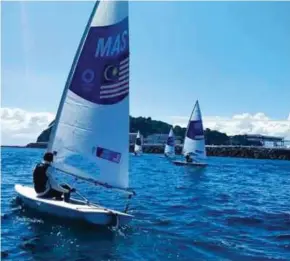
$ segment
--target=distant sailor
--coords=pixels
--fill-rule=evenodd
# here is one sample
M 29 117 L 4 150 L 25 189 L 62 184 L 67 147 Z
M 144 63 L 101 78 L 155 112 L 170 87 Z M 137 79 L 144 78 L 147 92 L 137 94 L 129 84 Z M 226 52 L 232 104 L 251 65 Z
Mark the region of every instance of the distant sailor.
M 52 173 L 52 169 L 51 164 L 53 161 L 53 154 L 49 152 L 47 152 L 43 157 L 43 162 L 37 164 L 34 170 L 33 175 L 34 188 L 36 192 L 38 197 L 47 198 L 55 198 L 59 200 L 61 200 L 63 194 L 65 202 L 68 202 L 70 197 L 70 193 L 75 191 L 75 189 L 71 189 L 68 185 L 63 185 L 59 186 L 55 180 L 53 178 L 51 174 Z
M 185 158 L 187 163 L 192 163 L 193 161 L 189 154 L 186 154 Z

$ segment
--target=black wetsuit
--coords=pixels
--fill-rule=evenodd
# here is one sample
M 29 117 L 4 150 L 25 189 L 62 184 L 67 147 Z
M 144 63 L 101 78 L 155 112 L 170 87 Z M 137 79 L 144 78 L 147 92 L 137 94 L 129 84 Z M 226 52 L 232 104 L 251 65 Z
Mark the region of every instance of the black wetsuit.
M 34 170 L 33 175 L 34 188 L 37 193 L 42 193 L 46 190 L 46 186 L 48 179 L 48 178 L 46 174 L 47 169 L 49 166 L 49 164 L 45 163 L 41 163 L 37 164 Z
M 44 193 L 47 189 L 47 182 L 49 182 L 49 179 L 46 173 L 48 168 L 50 165 L 46 163 L 41 163 L 37 164 L 33 173 L 33 179 L 35 192 L 39 194 Z M 62 195 L 64 195 L 66 201 L 68 201 L 70 196 L 70 193 L 64 193 L 56 190 L 51 187 L 50 188 L 45 194 L 41 195 L 41 197 L 46 198 L 51 198 L 62 199 Z M 70 191 L 71 188 L 67 185 L 61 185 L 61 187 Z
M 185 155 L 187 156 L 185 158 L 187 163 L 191 163 L 192 161 L 192 160 L 189 155 Z

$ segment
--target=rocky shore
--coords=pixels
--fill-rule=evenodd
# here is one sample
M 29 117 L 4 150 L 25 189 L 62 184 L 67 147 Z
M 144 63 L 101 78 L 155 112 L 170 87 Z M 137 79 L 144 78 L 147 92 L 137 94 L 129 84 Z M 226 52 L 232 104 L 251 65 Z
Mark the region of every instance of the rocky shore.
M 255 147 L 237 146 L 206 146 L 207 156 L 234 157 L 246 158 L 263 159 L 271 159 L 290 160 L 290 149 L 276 148 Z M 161 154 L 164 150 L 164 146 L 160 145 L 143 145 L 143 153 L 152 153 Z M 176 146 L 175 151 L 177 155 L 180 155 L 182 150 L 182 146 Z M 134 145 L 130 145 L 130 151 L 133 152 Z
M 290 160 L 290 149 L 276 148 L 255 147 L 245 146 L 224 146 L 221 145 L 217 146 L 206 146 L 207 154 L 209 156 L 232 157 L 248 158 L 261 159 L 271 159 Z M 157 145 L 150 144 L 146 145 L 143 145 L 143 153 L 149 153 L 162 154 L 164 151 L 164 145 Z M 31 143 L 26 146 L 29 148 L 46 148 L 47 143 L 43 142 L 39 143 Z M 177 145 L 175 149 L 177 155 L 180 155 L 182 150 L 182 145 Z M 131 143 L 130 148 L 130 152 L 133 152 L 134 147 Z

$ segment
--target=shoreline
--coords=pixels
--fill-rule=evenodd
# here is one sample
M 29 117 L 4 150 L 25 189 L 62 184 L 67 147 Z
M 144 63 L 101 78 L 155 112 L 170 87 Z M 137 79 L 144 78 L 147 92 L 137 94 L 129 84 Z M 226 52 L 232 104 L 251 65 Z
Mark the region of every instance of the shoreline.
M 207 156 L 228 157 L 246 158 L 259 159 L 269 159 L 286 160 L 290 160 L 290 149 L 284 148 L 268 148 L 262 147 L 240 146 L 228 146 L 224 145 L 214 146 L 207 145 L 206 150 Z M 150 153 L 163 154 L 164 149 L 164 145 L 143 145 L 143 153 Z M 178 145 L 175 148 L 176 155 L 181 155 L 182 150 L 182 146 Z M 130 145 L 130 152 L 133 152 L 134 145 Z
M 206 145 L 206 151 L 208 156 L 227 157 L 249 158 L 256 159 L 269 159 L 286 160 L 290 160 L 290 149 L 284 148 L 268 148 L 264 147 L 242 146 L 228 146 L 224 145 L 214 146 Z M 164 145 L 156 144 L 143 144 L 143 152 L 150 154 L 163 154 L 164 150 Z M 48 143 L 44 142 L 42 143 L 30 143 L 25 146 L 9 145 L 1 145 L 1 147 L 16 148 L 46 148 Z M 182 145 L 176 145 L 175 149 L 176 155 L 181 155 Z M 130 144 L 129 152 L 133 152 L 134 148 L 134 144 Z

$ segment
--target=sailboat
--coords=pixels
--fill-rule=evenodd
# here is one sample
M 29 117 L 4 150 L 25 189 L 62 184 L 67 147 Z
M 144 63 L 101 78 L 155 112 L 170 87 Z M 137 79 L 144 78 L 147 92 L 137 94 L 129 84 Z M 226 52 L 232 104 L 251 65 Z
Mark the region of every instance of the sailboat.
M 141 155 L 142 153 L 142 143 L 141 138 L 140 131 L 138 131 L 135 142 L 134 149 L 134 154 L 137 155 Z
M 129 176 L 128 172 L 129 158 L 129 44 L 128 7 L 128 1 L 99 1 L 95 4 L 77 51 L 63 92 L 49 141 L 47 151 L 54 153 L 53 169 L 57 170 L 58 176 L 68 174 L 73 176 L 77 179 L 89 182 L 97 186 L 102 186 L 108 189 L 123 191 L 131 198 L 135 193 L 129 187 Z M 92 203 L 84 197 L 80 200 L 73 197 L 67 202 L 60 200 L 39 198 L 32 187 L 16 184 L 15 189 L 19 198 L 28 206 L 41 212 L 61 217 L 82 220 L 98 225 L 125 225 L 134 217 L 127 213 L 127 206 L 124 212 L 114 210 Z M 83 168 L 84 165 L 89 167 Z
M 182 153 L 184 157 L 190 157 L 191 161 L 172 161 L 176 165 L 182 165 L 197 166 L 202 167 L 207 166 L 206 159 L 207 158 L 206 153 L 204 133 L 201 112 L 198 100 L 196 102 L 189 120 L 187 128 L 185 135 Z
M 164 155 L 171 158 L 175 156 L 175 138 L 173 130 L 173 128 L 171 128 L 167 139 L 164 151 Z

